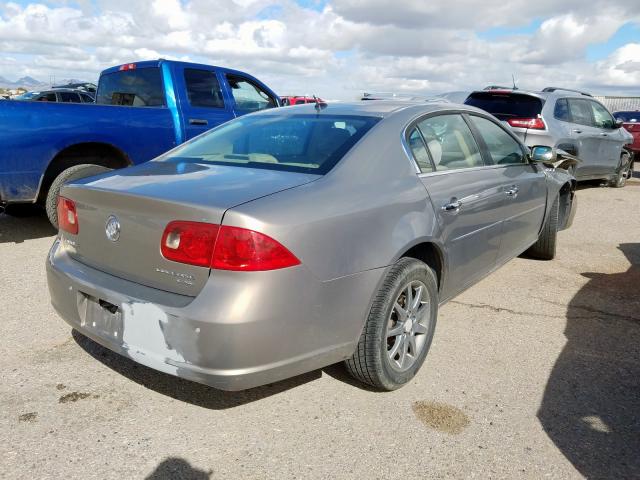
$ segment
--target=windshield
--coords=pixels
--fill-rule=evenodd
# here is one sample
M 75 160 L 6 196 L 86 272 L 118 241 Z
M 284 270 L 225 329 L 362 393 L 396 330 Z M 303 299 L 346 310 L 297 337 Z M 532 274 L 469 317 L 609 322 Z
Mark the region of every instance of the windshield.
M 225 124 L 189 142 L 158 159 L 158 161 L 174 160 L 253 167 L 309 173 L 326 174 L 348 151 L 379 119 L 374 117 L 354 116 L 336 116 L 317 114 L 281 115 L 262 115 L 241 117 Z
M 501 120 L 506 120 L 510 118 L 534 118 L 541 113 L 543 104 L 539 98 L 533 96 L 521 94 L 507 93 L 478 92 L 472 94 L 465 100 L 465 104 L 477 107 L 492 114 Z

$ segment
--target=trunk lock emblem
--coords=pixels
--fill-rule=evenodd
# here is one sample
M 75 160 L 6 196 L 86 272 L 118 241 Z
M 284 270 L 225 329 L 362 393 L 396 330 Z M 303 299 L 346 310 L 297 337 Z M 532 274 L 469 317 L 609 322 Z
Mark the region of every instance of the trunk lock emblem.
M 115 242 L 119 239 L 120 235 L 121 227 L 119 221 L 116 216 L 112 215 L 108 217 L 105 227 L 105 232 L 107 237 L 110 241 Z

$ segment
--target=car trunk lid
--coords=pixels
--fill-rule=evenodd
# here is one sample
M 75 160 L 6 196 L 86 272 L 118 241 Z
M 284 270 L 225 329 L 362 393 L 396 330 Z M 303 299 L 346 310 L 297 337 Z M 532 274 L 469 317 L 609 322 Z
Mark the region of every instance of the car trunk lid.
M 84 264 L 119 277 L 152 287 L 180 294 L 194 296 L 202 289 L 209 275 L 209 268 L 168 261 L 161 255 L 160 242 L 166 225 L 173 220 L 182 220 L 220 224 L 226 210 L 240 204 L 312 181 L 319 177 L 314 175 L 253 168 L 178 162 L 152 162 L 147 164 L 79 181 L 64 187 L 60 194 L 76 202 L 79 230 L 70 243 L 70 256 Z

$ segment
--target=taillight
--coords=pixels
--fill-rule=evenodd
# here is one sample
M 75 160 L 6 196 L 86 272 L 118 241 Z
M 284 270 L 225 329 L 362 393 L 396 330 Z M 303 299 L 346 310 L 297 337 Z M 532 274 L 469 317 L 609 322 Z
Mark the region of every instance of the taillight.
M 79 230 L 77 212 L 75 202 L 62 196 L 58 197 L 57 209 L 58 225 L 60 229 L 72 234 L 77 235 Z
M 523 128 L 543 130 L 546 128 L 544 121 L 539 117 L 533 118 L 511 118 L 507 120 L 510 126 L 519 128 Z
M 220 226 L 211 224 L 199 222 L 181 221 L 175 221 L 169 223 L 165 229 L 161 242 L 161 253 L 166 259 L 181 263 L 210 267 L 215 242 Z
M 261 271 L 285 268 L 300 264 L 299 260 L 287 249 L 277 241 L 266 235 L 255 231 L 237 227 L 185 221 L 175 221 L 168 224 L 163 234 L 161 242 L 161 251 L 163 256 L 169 260 L 193 265 L 210 267 L 216 269 L 242 271 Z
M 136 64 L 134 63 L 128 63 L 130 64 L 125 64 L 120 66 L 119 69 L 119 71 L 123 71 L 134 70 L 136 69 Z
M 293 254 L 277 241 L 268 236 L 258 232 L 237 227 L 227 226 L 221 226 L 215 246 L 211 267 L 216 269 L 246 271 L 260 271 L 287 268 L 301 263 Z

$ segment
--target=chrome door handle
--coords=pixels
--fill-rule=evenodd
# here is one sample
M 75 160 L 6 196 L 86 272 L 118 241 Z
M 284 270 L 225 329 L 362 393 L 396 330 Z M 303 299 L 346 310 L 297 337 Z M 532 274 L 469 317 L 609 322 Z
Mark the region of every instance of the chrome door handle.
M 507 196 L 514 197 L 516 197 L 519 191 L 518 187 L 517 186 L 513 186 L 505 192 Z
M 462 205 L 460 201 L 456 200 L 453 201 L 442 206 L 442 210 L 448 213 L 458 213 Z

